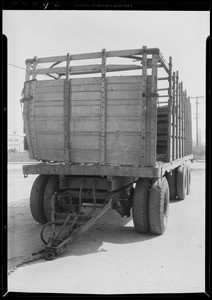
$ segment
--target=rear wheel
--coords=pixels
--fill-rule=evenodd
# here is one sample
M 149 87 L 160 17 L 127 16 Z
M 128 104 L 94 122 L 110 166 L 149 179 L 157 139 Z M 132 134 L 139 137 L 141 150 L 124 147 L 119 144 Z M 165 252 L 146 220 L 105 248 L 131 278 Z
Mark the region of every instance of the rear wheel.
M 185 165 L 181 165 L 177 170 L 177 198 L 180 200 L 184 200 L 186 196 L 187 192 L 187 169 Z
M 46 186 L 47 183 L 49 179 L 49 176 L 47 175 L 42 174 L 37 177 L 33 184 L 30 195 L 30 208 L 32 216 L 36 222 L 43 224 L 47 223 L 47 219 L 44 212 L 44 204 L 43 206 L 44 193 Z
M 162 177 L 164 178 L 159 179 L 153 184 L 149 194 L 149 227 L 151 232 L 159 235 L 163 234 L 167 226 L 168 219 L 169 205 L 169 201 L 170 197 L 168 181 L 167 181 L 166 177 Z
M 51 219 L 51 200 L 54 193 L 59 191 L 59 183 L 58 176 L 52 175 L 49 179 L 45 189 L 44 195 L 44 199 L 43 203 L 44 207 L 44 211 L 46 218 L 50 223 Z M 55 212 L 57 212 L 59 213 L 64 211 L 55 201 Z
M 190 193 L 191 178 L 191 170 L 189 165 L 186 166 L 187 170 L 187 195 L 191 194 Z
M 135 189 L 133 197 L 133 218 L 134 226 L 137 231 L 141 233 L 145 233 L 149 231 L 148 218 L 148 199 L 149 183 L 148 179 L 144 178 L 140 178 L 137 183 Z
M 166 178 L 168 182 L 170 194 L 170 200 L 175 200 L 177 195 L 176 186 L 176 171 L 174 168 L 172 171 L 172 175 L 170 172 L 167 173 Z

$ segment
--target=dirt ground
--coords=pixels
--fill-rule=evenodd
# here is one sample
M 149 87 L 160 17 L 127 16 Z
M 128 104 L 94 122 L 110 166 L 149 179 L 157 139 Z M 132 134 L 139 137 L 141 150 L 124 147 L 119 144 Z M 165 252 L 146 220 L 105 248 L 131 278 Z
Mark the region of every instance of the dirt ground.
M 205 292 L 205 167 L 204 163 L 194 163 L 192 167 L 192 173 L 191 194 L 183 201 L 171 201 L 170 206 L 168 227 L 165 233 L 161 236 L 139 234 L 134 230 L 132 218 L 121 217 L 116 211 L 112 210 L 102 217 L 90 231 L 72 244 L 70 248 L 54 261 L 48 261 L 42 260 L 19 268 L 8 277 L 8 291 L 30 292 L 103 294 L 172 293 Z M 20 165 L 11 164 L 8 168 L 8 270 L 31 254 L 43 248 L 43 244 L 39 237 L 42 226 L 37 224 L 32 218 L 29 207 L 29 197 L 32 184 L 36 177 L 32 175 L 27 178 L 23 178 Z

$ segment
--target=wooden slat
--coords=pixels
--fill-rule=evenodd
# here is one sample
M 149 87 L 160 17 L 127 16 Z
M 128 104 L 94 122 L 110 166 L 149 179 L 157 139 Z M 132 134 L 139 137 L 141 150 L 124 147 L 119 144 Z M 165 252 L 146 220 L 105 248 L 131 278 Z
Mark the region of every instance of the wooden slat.
M 58 85 L 54 86 L 54 85 L 52 86 L 45 86 L 37 87 L 36 92 L 37 95 L 40 94 L 58 93 L 63 94 L 63 85 Z
M 141 89 L 140 91 L 108 91 L 107 94 L 107 99 L 110 100 L 117 100 L 115 99 L 124 100 L 131 100 L 140 99 L 142 95 Z M 88 93 L 82 92 L 72 92 L 71 96 L 72 100 L 72 101 L 79 100 L 100 100 L 101 94 L 100 90 L 96 92 L 86 92 Z M 57 97 L 53 95 L 52 95 L 52 97 Z
M 66 61 L 67 57 L 66 55 L 62 56 L 56 56 L 48 57 L 38 58 L 37 62 L 40 63 L 44 63 L 55 62 L 59 62 Z
M 146 46 L 145 46 L 141 48 L 143 49 L 136 49 L 124 50 L 108 51 L 107 52 L 107 57 L 119 57 L 135 55 L 148 54 L 157 54 L 159 53 L 159 49 L 155 48 L 148 48 L 148 50 Z
M 54 117 L 62 117 L 63 119 L 63 106 L 59 107 L 36 107 L 35 105 L 35 116 L 38 117 L 38 116 L 41 117 L 47 117 L 45 118 Z
M 36 107 L 51 107 L 49 108 L 54 107 L 63 107 L 63 100 L 55 100 L 53 101 L 36 101 L 35 106 Z
M 56 132 L 64 134 L 63 133 L 63 120 L 57 120 L 56 122 L 52 120 L 47 118 L 44 120 L 42 120 L 35 118 L 35 123 L 36 131 L 41 132 Z
M 57 67 L 55 68 L 43 68 L 37 69 L 36 73 L 39 74 L 49 74 L 54 73 L 65 74 L 66 70 L 66 68 L 64 67 Z M 30 74 L 33 74 L 33 71 L 30 71 Z
M 63 87 L 64 83 L 64 79 L 60 79 L 58 80 L 41 80 L 37 81 L 37 83 L 36 87 L 39 92 L 40 87 L 41 88 L 45 88 L 52 87 L 53 89 L 59 86 Z
M 42 93 L 37 94 L 36 100 L 39 101 L 58 101 L 63 100 L 63 93 L 54 93 L 50 92 L 52 93 L 40 94 Z
M 106 56 L 109 57 L 119 57 L 126 56 L 137 55 L 141 55 L 142 53 L 142 49 L 132 49 L 128 50 L 121 50 L 111 51 L 107 51 Z
M 102 56 L 102 52 L 93 52 L 95 53 L 90 53 L 76 54 L 72 54 L 71 56 L 71 60 L 77 60 L 92 59 L 101 58 Z

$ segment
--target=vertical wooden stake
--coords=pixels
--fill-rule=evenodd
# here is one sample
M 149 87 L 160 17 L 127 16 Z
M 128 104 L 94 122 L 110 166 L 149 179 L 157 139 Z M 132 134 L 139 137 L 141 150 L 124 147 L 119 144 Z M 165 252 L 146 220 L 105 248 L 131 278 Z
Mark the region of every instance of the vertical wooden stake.
M 106 161 L 106 150 L 105 152 L 106 144 L 106 49 L 102 49 L 102 69 L 101 76 L 102 74 L 101 81 L 101 109 L 100 128 L 101 132 L 100 133 L 100 148 L 101 146 L 100 153 L 100 161 L 101 165 L 105 165 Z
M 176 122 L 175 117 L 176 113 L 175 100 L 176 97 L 175 84 L 176 83 L 175 72 L 173 72 L 173 78 L 172 76 L 173 85 L 172 96 L 173 94 L 172 99 L 173 99 L 172 112 L 172 160 L 175 160 L 176 158 L 176 124 L 175 124 Z
M 179 85 L 179 158 L 183 157 L 182 156 L 182 82 L 180 82 Z
M 171 145 L 171 124 L 172 106 L 172 59 L 173 58 L 169 57 L 169 76 L 168 78 L 169 84 L 168 95 L 169 93 L 168 108 L 168 128 L 167 145 L 167 162 L 170 162 L 172 158 Z
M 179 74 L 177 70 L 176 77 L 176 159 L 180 158 L 179 157 Z
M 64 81 L 64 160 L 67 165 L 70 161 L 70 88 L 69 77 L 70 69 L 69 71 L 70 65 L 70 55 L 68 52 L 67 56 L 66 65 L 66 78 Z
M 151 121 L 150 144 L 150 158 L 149 165 L 151 166 L 155 166 L 156 162 L 156 156 L 157 136 L 157 95 L 156 97 L 157 91 L 157 83 L 158 63 L 158 55 L 156 54 L 154 55 L 152 55 L 152 67 L 151 86 L 151 118 L 150 123 Z
M 142 57 L 142 90 L 141 109 L 141 148 L 140 146 L 141 152 L 141 166 L 145 166 L 147 164 L 146 147 L 146 105 L 147 79 L 147 55 L 146 51 L 147 47 L 145 46 L 142 47 L 143 52 Z

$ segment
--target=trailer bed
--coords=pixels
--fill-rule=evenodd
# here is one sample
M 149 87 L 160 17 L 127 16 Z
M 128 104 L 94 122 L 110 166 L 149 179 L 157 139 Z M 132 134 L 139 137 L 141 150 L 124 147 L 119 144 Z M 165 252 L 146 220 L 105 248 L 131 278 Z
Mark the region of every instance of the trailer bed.
M 43 163 L 27 165 L 23 166 L 23 175 L 36 174 L 42 174 L 73 175 L 96 176 L 118 176 L 137 177 L 158 178 L 162 176 L 167 172 L 187 162 L 191 161 L 194 155 L 189 155 L 184 157 L 168 163 L 158 161 L 155 167 L 127 166 L 111 164 L 105 165 L 94 164 L 90 163 L 90 164 L 83 163 L 79 164 L 75 163 L 70 164 L 58 163 Z

